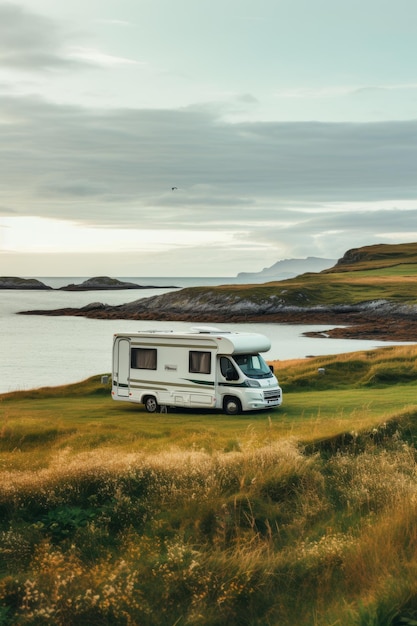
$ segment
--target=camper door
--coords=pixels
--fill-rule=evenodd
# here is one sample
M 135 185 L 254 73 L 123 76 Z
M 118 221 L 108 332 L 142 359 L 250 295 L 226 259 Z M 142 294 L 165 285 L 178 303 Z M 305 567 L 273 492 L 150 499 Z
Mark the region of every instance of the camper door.
M 113 357 L 113 383 L 116 387 L 116 392 L 118 396 L 125 397 L 129 397 L 129 386 L 130 364 L 130 341 L 126 338 L 118 338 L 115 343 Z

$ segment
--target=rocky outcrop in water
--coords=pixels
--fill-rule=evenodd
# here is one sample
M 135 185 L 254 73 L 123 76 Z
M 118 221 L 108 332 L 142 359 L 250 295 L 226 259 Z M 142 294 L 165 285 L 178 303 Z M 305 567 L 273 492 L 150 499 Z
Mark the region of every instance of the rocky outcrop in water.
M 148 285 L 145 286 L 134 283 L 123 281 L 105 276 L 96 277 L 90 278 L 79 284 L 70 284 L 59 289 L 63 291 L 78 291 L 101 290 L 115 290 L 138 289 L 147 289 L 162 288 L 164 287 Z M 172 286 L 167 286 L 164 288 L 172 288 Z
M 0 277 L 0 289 L 6 289 L 29 290 L 51 290 L 52 288 L 46 285 L 40 281 L 34 278 L 28 279 L 17 277 Z

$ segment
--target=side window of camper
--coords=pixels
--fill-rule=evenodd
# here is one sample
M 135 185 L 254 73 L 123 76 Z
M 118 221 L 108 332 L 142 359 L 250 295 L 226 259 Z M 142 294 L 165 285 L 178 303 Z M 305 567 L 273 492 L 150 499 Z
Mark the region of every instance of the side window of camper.
M 135 369 L 142 369 L 157 370 L 157 350 L 152 348 L 131 348 L 131 367 Z
M 210 374 L 211 370 L 211 352 L 195 351 L 189 351 L 189 373 L 195 373 Z
M 226 357 L 222 356 L 220 359 L 220 369 L 223 377 L 227 380 L 239 380 L 239 375 L 231 361 Z

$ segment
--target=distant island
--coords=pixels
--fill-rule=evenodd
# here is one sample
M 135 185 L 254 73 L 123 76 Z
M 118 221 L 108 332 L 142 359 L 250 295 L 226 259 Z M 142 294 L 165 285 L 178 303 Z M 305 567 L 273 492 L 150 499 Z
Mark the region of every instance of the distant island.
M 161 285 L 141 285 L 129 282 L 121 281 L 117 279 L 103 276 L 88 279 L 79 284 L 71 284 L 55 289 L 57 291 L 86 291 L 109 290 L 144 289 L 171 288 L 177 288 L 173 285 L 159 286 Z M 0 289 L 33 290 L 54 290 L 53 288 L 36 279 L 27 279 L 16 277 L 0 277 Z
M 100 290 L 148 289 L 163 288 L 176 288 L 172 285 L 161 286 L 147 285 L 145 286 L 130 282 L 122 281 L 117 279 L 104 276 L 87 279 L 79 284 L 71 284 L 59 288 L 59 290 L 66 291 L 77 291 Z
M 52 287 L 46 285 L 40 281 L 36 279 L 27 279 L 16 277 L 0 277 L 0 289 L 6 289 L 29 290 L 52 290 Z

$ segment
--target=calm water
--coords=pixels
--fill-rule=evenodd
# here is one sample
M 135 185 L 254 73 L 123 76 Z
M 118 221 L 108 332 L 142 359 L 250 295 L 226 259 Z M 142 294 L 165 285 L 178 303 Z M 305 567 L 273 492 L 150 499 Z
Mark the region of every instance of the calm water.
M 85 292 L 57 292 L 0 290 L 0 393 L 44 386 L 53 386 L 82 380 L 92 375 L 110 373 L 113 333 L 152 329 L 189 330 L 193 324 L 186 322 L 146 322 L 126 320 L 92 320 L 83 318 L 63 317 L 28 316 L 15 315 L 19 311 L 37 309 L 51 309 L 69 306 L 80 307 L 92 302 L 119 304 L 172 291 L 168 289 L 157 289 Z M 321 329 L 325 331 L 328 326 L 306 325 L 257 324 L 218 324 L 221 329 L 257 332 L 267 335 L 272 341 L 271 350 L 264 355 L 268 360 L 302 358 L 312 355 L 324 355 L 371 349 L 389 344 L 385 342 L 309 338 L 301 336 L 304 331 Z M 232 282 L 234 279 L 218 278 L 191 279 L 187 278 L 132 278 L 128 280 L 141 284 L 190 286 L 200 284 L 211 285 Z M 84 279 L 74 278 L 55 279 L 40 278 L 44 283 L 56 287 L 73 283 L 80 283 Z

